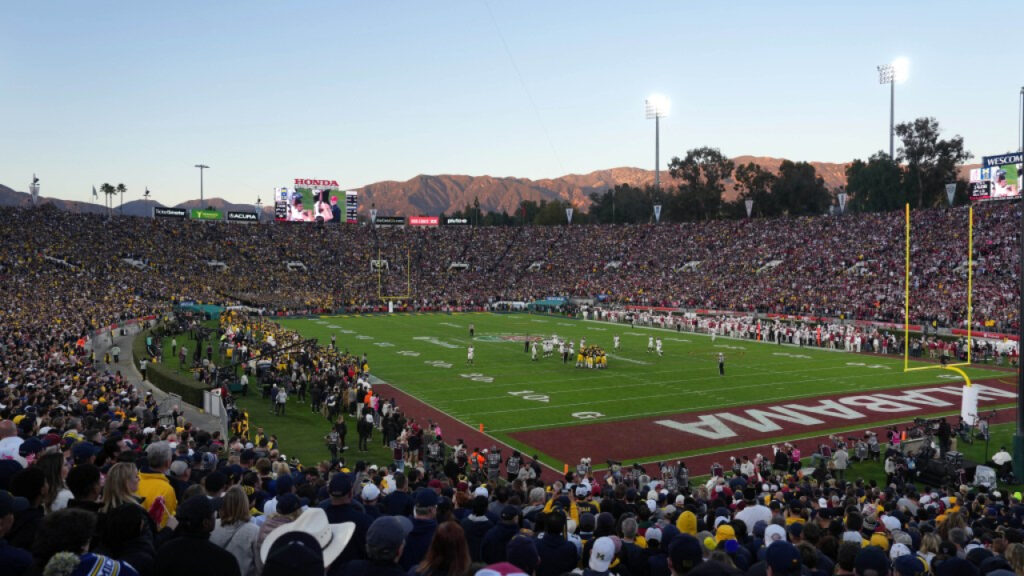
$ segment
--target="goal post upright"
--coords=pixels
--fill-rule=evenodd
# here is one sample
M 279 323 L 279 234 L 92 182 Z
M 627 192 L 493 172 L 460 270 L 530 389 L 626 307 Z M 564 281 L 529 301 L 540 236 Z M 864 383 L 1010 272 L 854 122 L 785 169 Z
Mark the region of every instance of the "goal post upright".
M 391 295 L 387 296 L 383 295 L 382 280 L 382 268 L 379 264 L 382 256 L 380 248 L 378 245 L 377 273 L 378 279 L 378 298 L 383 301 L 396 300 L 406 300 L 410 299 L 412 294 L 411 285 L 411 249 L 407 248 L 406 261 L 407 285 L 406 294 Z
M 932 365 L 909 367 L 909 331 L 910 321 L 909 306 L 910 300 L 911 226 L 910 203 L 905 205 L 905 276 L 904 280 L 905 290 L 904 315 L 904 372 L 909 372 L 938 369 L 949 370 L 959 375 L 964 381 L 965 391 L 963 397 L 962 415 L 972 414 L 976 418 L 976 410 L 977 395 L 967 374 L 960 368 L 972 365 L 971 345 L 972 341 L 973 301 L 973 205 L 968 208 L 968 234 L 967 261 L 968 267 L 967 290 L 967 361 L 942 365 Z M 973 403 L 973 408 L 967 405 Z

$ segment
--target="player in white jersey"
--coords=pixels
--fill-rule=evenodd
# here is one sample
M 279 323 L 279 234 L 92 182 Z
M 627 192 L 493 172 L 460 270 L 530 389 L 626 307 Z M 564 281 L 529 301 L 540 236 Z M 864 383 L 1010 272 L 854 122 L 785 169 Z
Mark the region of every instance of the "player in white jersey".
M 620 339 L 619 335 L 614 335 L 613 338 L 613 346 L 614 350 L 619 350 L 620 348 Z
M 715 327 L 710 327 L 709 330 L 711 337 L 711 341 L 715 343 L 717 331 Z
M 537 344 L 534 340 L 531 345 L 531 360 L 535 362 L 538 358 L 538 349 Z
M 656 352 L 658 356 L 663 356 L 663 354 L 662 341 L 660 337 L 656 339 L 655 344 Z
M 471 344 L 467 349 L 467 358 L 466 365 L 474 365 L 474 348 Z
M 650 353 L 654 351 L 654 338 L 653 336 L 649 336 L 647 348 L 647 352 Z

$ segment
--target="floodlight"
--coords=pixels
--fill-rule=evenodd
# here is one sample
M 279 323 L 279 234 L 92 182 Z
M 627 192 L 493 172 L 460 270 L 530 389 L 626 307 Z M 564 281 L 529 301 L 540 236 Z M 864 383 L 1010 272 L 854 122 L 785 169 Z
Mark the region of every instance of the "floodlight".
M 659 94 L 653 94 L 645 100 L 645 109 L 647 119 L 668 117 L 670 110 L 670 101 L 666 96 Z
M 893 81 L 900 83 L 904 82 L 908 79 L 910 62 L 907 58 L 901 57 L 893 61 L 891 65 L 893 72 Z

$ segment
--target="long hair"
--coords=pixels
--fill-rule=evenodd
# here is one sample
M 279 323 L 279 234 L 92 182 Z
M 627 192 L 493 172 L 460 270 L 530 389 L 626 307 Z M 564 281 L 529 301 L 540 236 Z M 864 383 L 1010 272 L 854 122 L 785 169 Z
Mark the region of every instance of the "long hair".
M 452 576 L 460 576 L 467 573 L 471 564 L 471 560 L 464 531 L 460 525 L 453 521 L 447 521 L 438 526 L 424 560 L 417 566 L 416 571 L 421 574 L 429 574 L 439 570 L 445 571 Z
M 236 485 L 231 487 L 224 495 L 220 516 L 222 526 L 232 525 L 236 523 L 246 523 L 250 521 L 249 501 L 244 489 L 240 486 Z
M 138 471 L 134 463 L 127 462 L 119 462 L 109 469 L 103 489 L 101 512 L 109 512 L 118 507 L 125 504 L 131 504 L 140 505 L 130 486 L 130 481 L 138 476 Z
M 63 454 L 59 452 L 53 452 L 42 455 L 33 465 L 44 472 L 48 489 L 44 503 L 45 509 L 49 514 L 52 505 L 61 490 L 66 488 L 64 477 L 64 470 L 66 461 Z

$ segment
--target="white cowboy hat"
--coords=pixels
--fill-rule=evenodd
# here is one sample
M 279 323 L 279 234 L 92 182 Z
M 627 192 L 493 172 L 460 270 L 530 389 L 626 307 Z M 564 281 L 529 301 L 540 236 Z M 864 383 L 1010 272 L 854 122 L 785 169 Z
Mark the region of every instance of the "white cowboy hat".
M 355 529 L 355 524 L 351 522 L 336 524 L 329 523 L 325 512 L 322 508 L 311 507 L 306 510 L 294 521 L 280 526 L 270 532 L 260 547 L 260 559 L 265 562 L 275 541 L 283 535 L 293 532 L 304 532 L 314 537 L 319 543 L 322 549 L 325 568 L 329 566 L 341 553 L 350 541 Z

